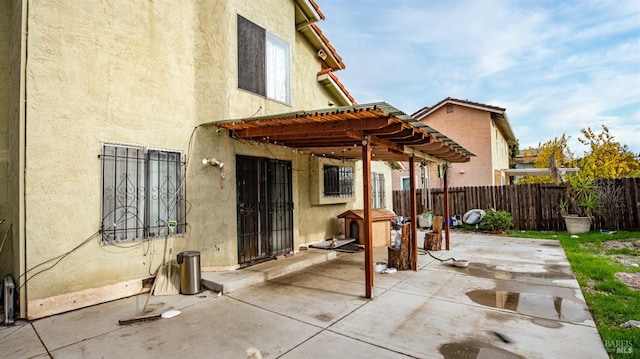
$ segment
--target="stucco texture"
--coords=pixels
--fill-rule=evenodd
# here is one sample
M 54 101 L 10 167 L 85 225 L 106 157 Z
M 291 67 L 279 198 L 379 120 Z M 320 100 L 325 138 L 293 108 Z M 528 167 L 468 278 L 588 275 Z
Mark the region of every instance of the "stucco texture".
M 101 162 L 98 157 L 103 142 L 114 142 L 184 150 L 194 124 L 193 47 L 193 6 L 183 5 L 178 9 L 168 2 L 84 2 L 35 1 L 30 3 L 27 81 L 27 127 L 26 204 L 28 216 L 26 226 L 27 268 L 33 268 L 57 255 L 63 255 L 97 232 L 101 224 Z M 77 249 L 52 269 L 40 272 L 41 267 L 30 272 L 28 289 L 31 299 L 76 291 L 89 287 L 111 284 L 131 278 L 148 276 L 158 262 L 158 256 L 144 256 L 147 251 L 144 245 L 123 248 L 102 246 L 98 237 Z
M 10 168 L 11 163 L 9 142 L 10 134 L 10 100 L 13 95 L 10 71 L 10 56 L 11 28 L 10 24 L 11 12 L 10 2 L 5 1 L 0 3 L 0 184 L 0 220 L 5 220 L 6 224 L 0 226 L 0 242 L 1 244 L 5 233 L 8 229 L 8 225 L 11 221 L 9 217 L 10 190 L 12 183 Z M 11 272 L 11 242 L 9 242 L 0 254 L 0 276 Z
M 309 202 L 310 158 L 279 147 L 238 142 L 214 125 L 217 121 L 305 109 L 326 108 L 329 101 L 337 102 L 318 82 L 316 75 L 321 66 L 315 52 L 294 28 L 294 6 L 291 0 L 268 1 L 198 1 L 194 2 L 109 0 L 100 2 L 40 0 L 29 2 L 28 17 L 29 32 L 26 83 L 27 136 L 25 177 L 26 241 L 27 292 L 29 301 L 39 300 L 39 306 L 56 305 L 40 300 L 66 294 L 73 302 L 75 293 L 151 277 L 162 262 L 165 240 L 159 239 L 106 246 L 100 241 L 102 180 L 100 153 L 104 143 L 135 145 L 183 152 L 186 162 L 187 232 L 175 238 L 174 253 L 184 250 L 201 250 L 201 266 L 210 269 L 233 269 L 238 265 L 236 215 L 235 159 L 237 154 L 291 160 L 293 165 L 294 221 L 294 246 L 323 239 L 339 227 L 334 217 L 349 207 L 360 207 L 362 202 L 328 206 L 314 206 Z M 237 88 L 236 14 L 242 15 L 288 42 L 291 47 L 291 105 L 275 102 Z M 219 168 L 201 165 L 204 157 L 223 160 L 225 179 L 221 178 Z M 361 178 L 356 187 L 357 196 L 362 193 Z M 81 303 L 100 302 L 100 298 L 92 298 Z
M 0 3 L 0 185 L 0 219 L 6 220 L 0 227 L 0 242 L 6 240 L 0 254 L 0 278 L 11 273 L 15 279 L 20 274 L 18 258 L 21 256 L 17 242 L 19 237 L 19 184 L 18 167 L 20 148 L 20 137 L 19 123 L 21 103 L 20 94 L 21 60 L 21 34 L 22 30 L 21 7 L 21 1 L 5 1 Z
M 450 138 L 475 155 L 467 163 L 455 163 L 451 165 L 449 186 L 453 187 L 474 186 L 501 185 L 502 183 L 496 183 L 494 177 L 495 170 L 508 168 L 508 153 L 504 154 L 501 147 L 496 155 L 496 134 L 492 126 L 491 114 L 486 111 L 455 105 L 451 105 L 450 113 L 447 109 L 448 106 L 444 106 L 437 110 L 422 121 Z M 436 164 L 430 164 L 431 187 L 441 187 L 442 183 L 437 174 L 437 168 Z M 503 145 L 505 141 L 501 133 L 497 131 L 499 146 Z

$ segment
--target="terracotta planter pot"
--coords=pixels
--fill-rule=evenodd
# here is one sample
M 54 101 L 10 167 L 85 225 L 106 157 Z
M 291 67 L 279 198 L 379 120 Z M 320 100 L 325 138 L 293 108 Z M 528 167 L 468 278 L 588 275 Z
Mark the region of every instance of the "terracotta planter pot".
M 591 223 L 589 217 L 579 217 L 574 215 L 564 216 L 565 223 L 568 233 L 573 234 L 586 233 L 590 231 L 590 227 Z

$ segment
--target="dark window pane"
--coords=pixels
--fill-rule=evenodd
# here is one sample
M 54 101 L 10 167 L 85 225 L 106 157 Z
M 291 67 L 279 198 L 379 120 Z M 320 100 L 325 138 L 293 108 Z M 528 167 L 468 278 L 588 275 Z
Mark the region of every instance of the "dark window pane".
M 324 196 L 329 197 L 349 197 L 353 196 L 353 170 L 351 167 L 331 166 L 324 166 L 323 170 L 324 178 Z
M 238 49 L 238 87 L 245 90 L 261 95 L 266 96 L 266 74 L 265 65 L 266 43 L 266 30 L 239 15 L 237 17 Z

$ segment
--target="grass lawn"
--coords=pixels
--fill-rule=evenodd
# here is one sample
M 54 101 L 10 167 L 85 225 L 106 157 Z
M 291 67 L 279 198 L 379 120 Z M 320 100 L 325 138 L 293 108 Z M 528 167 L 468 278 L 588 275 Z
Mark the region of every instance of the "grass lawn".
M 640 275 L 640 236 L 640 232 L 621 232 L 610 234 L 595 232 L 580 234 L 575 238 L 565 232 L 510 231 L 509 236 L 531 238 L 554 239 L 560 240 L 595 321 L 600 335 L 611 358 L 640 358 L 640 328 L 635 327 L 627 328 L 620 326 L 626 322 L 632 320 L 640 321 L 640 291 L 632 289 L 620 280 L 632 281 Z

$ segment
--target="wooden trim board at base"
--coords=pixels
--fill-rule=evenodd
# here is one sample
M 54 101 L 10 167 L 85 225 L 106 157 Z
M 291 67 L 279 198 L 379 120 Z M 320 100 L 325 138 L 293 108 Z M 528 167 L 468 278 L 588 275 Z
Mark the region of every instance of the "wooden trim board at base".
M 30 320 L 37 319 L 57 314 L 90 306 L 128 297 L 135 295 L 149 292 L 150 287 L 143 287 L 143 279 L 137 279 L 102 287 L 83 290 L 78 292 L 68 293 L 46 298 L 27 301 L 27 318 Z

